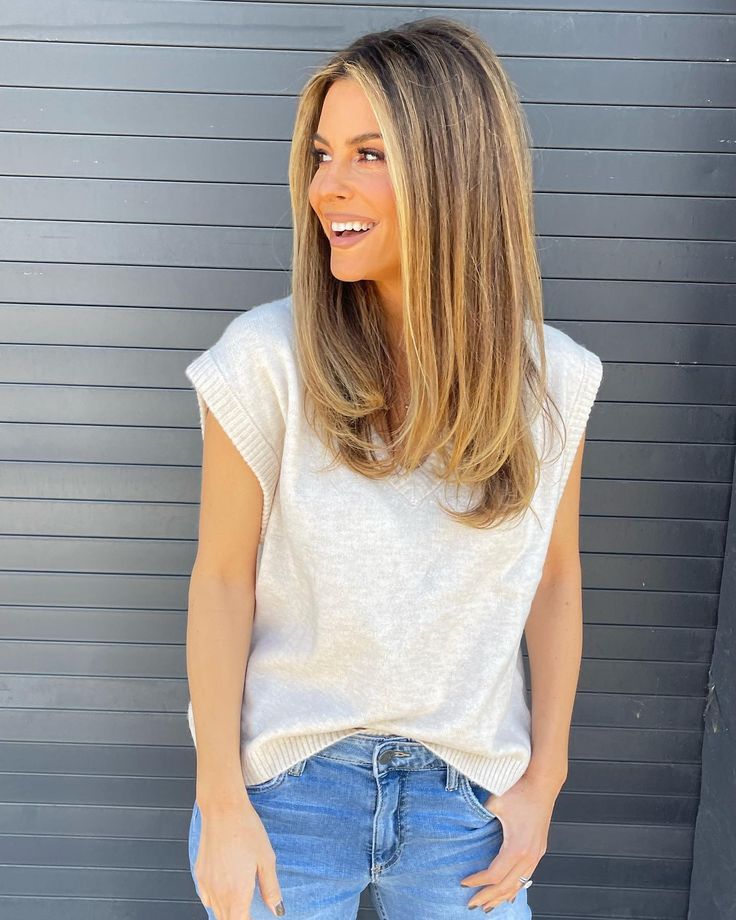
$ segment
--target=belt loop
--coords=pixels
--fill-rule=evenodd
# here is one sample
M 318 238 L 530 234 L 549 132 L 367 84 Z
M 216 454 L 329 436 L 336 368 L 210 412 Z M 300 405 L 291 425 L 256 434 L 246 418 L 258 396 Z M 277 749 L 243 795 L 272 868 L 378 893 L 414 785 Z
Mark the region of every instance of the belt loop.
M 447 791 L 454 791 L 458 786 L 458 770 L 452 765 L 448 763 L 447 765 L 446 788 Z

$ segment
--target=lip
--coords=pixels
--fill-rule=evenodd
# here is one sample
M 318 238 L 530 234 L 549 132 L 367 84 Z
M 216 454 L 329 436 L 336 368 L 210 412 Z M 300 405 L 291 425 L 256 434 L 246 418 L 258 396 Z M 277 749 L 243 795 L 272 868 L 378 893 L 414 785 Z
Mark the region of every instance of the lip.
M 360 222 L 376 222 L 373 218 L 360 215 L 334 212 L 324 212 L 323 215 L 328 221 L 345 222 L 357 221 Z
M 375 222 L 372 228 L 358 235 L 349 237 L 339 237 L 329 226 L 329 239 L 331 246 L 338 248 L 349 248 L 360 243 L 372 232 L 379 223 Z M 349 222 L 347 219 L 341 222 Z

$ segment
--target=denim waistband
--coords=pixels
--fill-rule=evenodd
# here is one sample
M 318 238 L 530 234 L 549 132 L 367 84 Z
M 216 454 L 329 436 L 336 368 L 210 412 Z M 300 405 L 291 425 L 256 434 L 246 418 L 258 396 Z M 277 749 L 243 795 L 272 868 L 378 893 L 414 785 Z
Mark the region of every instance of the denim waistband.
M 343 738 L 321 750 L 318 755 L 355 764 L 370 765 L 374 764 L 379 768 L 399 768 L 403 770 L 423 770 L 448 766 L 445 761 L 418 741 L 409 737 L 390 734 L 376 734 L 365 732 L 359 732 Z

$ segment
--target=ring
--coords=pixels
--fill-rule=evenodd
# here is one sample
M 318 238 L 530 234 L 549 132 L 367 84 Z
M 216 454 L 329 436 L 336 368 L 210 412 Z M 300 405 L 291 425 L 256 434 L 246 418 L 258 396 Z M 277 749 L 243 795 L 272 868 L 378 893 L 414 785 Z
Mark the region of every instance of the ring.
M 530 877 L 526 877 L 522 876 L 518 878 L 522 885 L 522 889 L 528 889 L 533 883 Z

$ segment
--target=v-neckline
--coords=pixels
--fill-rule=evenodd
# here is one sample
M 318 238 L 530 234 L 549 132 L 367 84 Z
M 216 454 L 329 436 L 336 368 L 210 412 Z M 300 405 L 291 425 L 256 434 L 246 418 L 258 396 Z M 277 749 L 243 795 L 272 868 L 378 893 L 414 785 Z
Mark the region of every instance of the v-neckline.
M 410 471 L 400 468 L 400 472 L 395 472 L 386 477 L 387 482 L 413 506 L 420 504 L 424 499 L 437 490 L 442 483 L 441 479 L 435 475 L 438 468 L 438 462 L 435 454 L 431 454 L 417 469 Z M 373 439 L 374 449 L 381 460 L 388 459 L 390 455 L 386 442 L 379 433 L 375 431 Z

